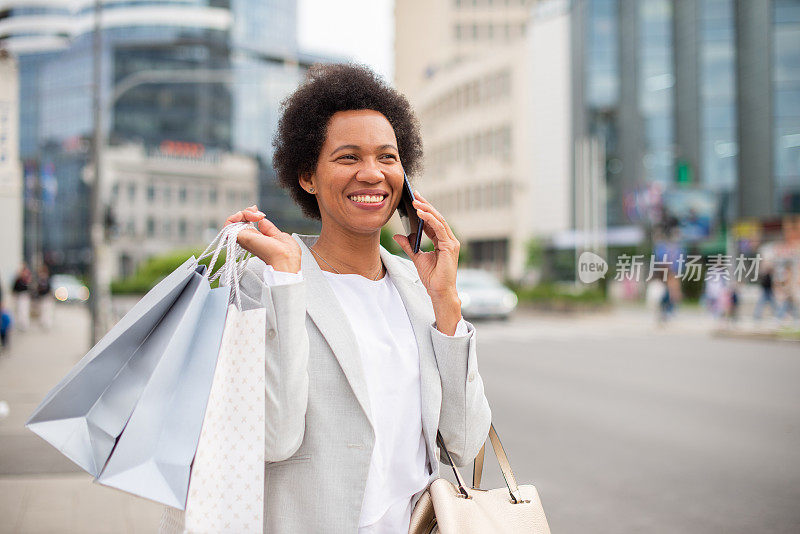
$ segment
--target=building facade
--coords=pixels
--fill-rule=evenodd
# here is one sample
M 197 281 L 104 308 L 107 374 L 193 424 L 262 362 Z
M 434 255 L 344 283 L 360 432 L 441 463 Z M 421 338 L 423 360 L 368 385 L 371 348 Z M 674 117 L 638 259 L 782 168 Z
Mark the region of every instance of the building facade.
M 302 230 L 308 226 L 299 212 L 276 185 L 271 171 L 272 137 L 278 118 L 280 100 L 298 84 L 310 62 L 323 59 L 300 54 L 296 40 L 296 4 L 290 0 L 245 0 L 205 1 L 164 0 L 156 2 L 102 2 L 99 54 L 101 68 L 100 89 L 105 136 L 110 144 L 142 143 L 150 151 L 166 140 L 201 144 L 208 150 L 239 153 L 255 159 L 259 166 L 259 193 L 255 201 L 288 230 Z M 90 158 L 93 112 L 92 96 L 95 49 L 95 3 L 82 1 L 65 3 L 33 0 L 9 0 L 0 13 L 0 46 L 15 54 L 20 64 L 20 151 L 28 177 L 45 180 L 52 176 L 57 186 L 56 198 L 45 204 L 45 224 L 63 229 L 42 237 L 46 260 L 58 269 L 85 271 L 90 257 L 88 230 L 88 189 L 82 173 Z M 37 246 L 30 235 L 26 237 L 28 255 Z
M 700 189 L 717 194 L 722 218 L 773 217 L 800 211 L 797 198 L 800 193 L 800 120 L 800 0 L 699 0 L 693 3 L 676 0 L 643 0 L 635 3 L 622 0 L 576 0 L 572 4 L 575 79 L 583 80 L 574 88 L 575 136 L 597 136 L 605 146 L 609 224 L 625 224 L 631 221 L 624 202 L 626 195 L 646 184 L 657 183 L 666 191 L 679 187 Z
M 258 165 L 255 159 L 243 155 L 206 149 L 202 144 L 164 141 L 158 148 L 148 148 L 143 144 L 132 144 L 109 147 L 103 160 L 105 181 L 114 217 L 114 230 L 110 242 L 112 269 L 115 277 L 124 278 L 134 273 L 137 266 L 151 256 L 177 250 L 204 248 L 216 234 L 226 218 L 244 206 L 252 205 L 257 195 Z
M 430 8 L 443 12 L 428 33 L 441 42 L 438 49 L 430 43 L 418 43 L 412 11 L 426 9 L 414 2 L 396 4 L 396 83 L 410 98 L 421 119 L 426 160 L 420 188 L 442 212 L 467 251 L 469 264 L 515 279 L 525 276 L 529 241 L 569 229 L 572 205 L 570 177 L 571 168 L 569 91 L 571 82 L 568 16 L 561 12 L 532 20 L 531 9 L 539 3 L 530 1 L 498 2 L 480 1 L 432 2 Z M 537 157 L 531 157 L 531 146 L 538 146 Z
M 0 229 L 0 281 L 0 287 L 4 296 L 8 296 L 14 276 L 22 261 L 22 238 L 23 234 L 22 219 L 23 198 L 22 175 L 18 151 L 18 123 L 19 119 L 18 96 L 18 72 L 16 63 L 12 57 L 0 50 Z
M 607 245 L 638 245 L 650 239 L 653 228 L 678 226 L 681 237 L 704 250 L 725 251 L 725 234 L 733 221 L 744 218 L 779 218 L 800 209 L 800 0 L 543 0 L 536 2 L 443 0 L 424 5 L 413 2 L 397 3 L 397 86 L 407 92 L 423 118 L 427 169 L 421 186 L 440 202 L 466 242 L 483 240 L 482 228 L 494 228 L 492 240 L 503 233 L 509 245 L 491 246 L 504 273 L 513 277 L 524 270 L 524 242 L 531 237 L 543 237 L 556 247 L 601 249 Z M 502 214 L 467 213 L 473 206 L 466 191 L 476 184 L 490 191 L 495 180 L 477 163 L 490 140 L 479 132 L 507 117 L 514 186 L 511 203 Z M 497 100 L 485 99 L 493 82 L 482 81 L 507 69 L 512 81 Z M 521 19 L 517 41 L 496 30 L 499 19 L 511 27 Z M 414 21 L 425 11 L 437 14 L 437 21 L 424 20 L 417 35 Z M 530 212 L 547 214 L 544 222 L 530 216 Z

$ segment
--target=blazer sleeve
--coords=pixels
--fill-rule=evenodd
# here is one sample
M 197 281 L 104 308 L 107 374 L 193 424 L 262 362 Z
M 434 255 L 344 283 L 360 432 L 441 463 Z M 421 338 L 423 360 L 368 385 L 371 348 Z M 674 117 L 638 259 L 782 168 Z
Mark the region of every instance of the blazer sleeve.
M 435 323 L 430 325 L 430 333 L 442 384 L 442 402 L 439 429 L 445 444 L 456 466 L 463 466 L 474 460 L 487 438 L 491 421 L 491 409 L 484 393 L 484 385 L 478 369 L 475 328 L 471 323 L 462 319 L 467 326 L 467 334 L 448 336 L 436 329 Z M 448 463 L 443 451 L 440 451 L 440 458 L 446 465 Z
M 275 285 L 267 284 L 264 277 L 266 266 L 263 261 L 252 257 L 240 280 L 242 306 L 244 310 L 259 308 L 265 308 L 266 313 L 265 352 L 265 385 L 266 389 L 265 416 L 265 461 L 274 462 L 286 459 L 293 455 L 303 442 L 308 398 L 309 378 L 308 373 L 309 343 L 306 327 L 306 286 L 301 276 L 297 281 Z

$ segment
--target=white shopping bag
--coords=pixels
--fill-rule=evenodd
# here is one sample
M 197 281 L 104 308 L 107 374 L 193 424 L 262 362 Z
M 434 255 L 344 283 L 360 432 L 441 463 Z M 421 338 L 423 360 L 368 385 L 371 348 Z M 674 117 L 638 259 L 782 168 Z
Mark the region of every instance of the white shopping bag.
M 232 302 L 228 307 L 219 353 L 195 456 L 192 463 L 185 511 L 167 506 L 162 517 L 159 533 L 205 534 L 262 533 L 264 508 L 265 444 L 265 358 L 266 309 L 262 308 L 243 311 L 239 291 L 239 278 L 246 253 L 236 242 L 236 234 L 244 228 L 231 224 L 226 240 L 227 254 L 226 262 L 219 274 L 221 285 L 230 286 Z
M 220 351 L 195 458 L 192 466 L 185 512 L 172 508 L 166 508 L 161 525 L 160 533 L 210 534 L 225 533 L 259 533 L 263 532 L 265 413 L 265 345 L 266 317 L 264 308 L 240 311 L 232 304 L 228 310 Z

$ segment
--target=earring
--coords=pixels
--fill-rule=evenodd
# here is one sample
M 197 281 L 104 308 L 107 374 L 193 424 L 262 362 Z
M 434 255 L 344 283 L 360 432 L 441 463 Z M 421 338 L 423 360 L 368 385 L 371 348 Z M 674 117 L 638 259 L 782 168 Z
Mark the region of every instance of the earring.
M 311 187 L 309 191 L 312 195 L 315 191 L 314 187 Z

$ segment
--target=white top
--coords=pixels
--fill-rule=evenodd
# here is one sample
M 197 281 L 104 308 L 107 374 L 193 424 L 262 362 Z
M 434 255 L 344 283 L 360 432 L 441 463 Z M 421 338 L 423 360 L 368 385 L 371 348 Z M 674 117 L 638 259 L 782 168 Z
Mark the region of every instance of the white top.
M 431 473 L 427 460 L 427 450 L 423 435 L 419 359 L 419 353 L 414 332 L 403 302 L 389 275 L 375 281 L 356 274 L 337 274 L 323 271 L 346 315 L 358 342 L 369 395 L 372 419 L 375 426 L 375 442 L 360 517 L 358 534 L 392 534 L 409 531 L 412 497 L 426 486 Z M 302 279 L 302 273 L 288 273 L 275 271 L 268 265 L 264 275 L 265 282 L 269 285 L 295 282 Z M 464 335 L 469 332 L 462 318 L 454 335 Z

